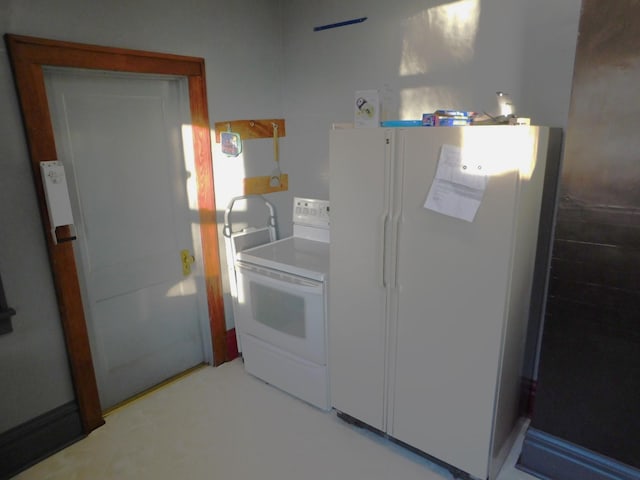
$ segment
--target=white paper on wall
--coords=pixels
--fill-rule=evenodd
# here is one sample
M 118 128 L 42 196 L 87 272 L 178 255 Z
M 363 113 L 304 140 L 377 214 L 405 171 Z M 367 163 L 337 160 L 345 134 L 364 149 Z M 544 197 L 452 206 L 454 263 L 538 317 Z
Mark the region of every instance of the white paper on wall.
M 482 163 L 470 155 L 466 155 L 461 147 L 450 145 L 442 145 L 435 176 L 423 207 L 446 215 L 472 222 L 481 203 L 488 181 L 488 177 L 483 171 Z

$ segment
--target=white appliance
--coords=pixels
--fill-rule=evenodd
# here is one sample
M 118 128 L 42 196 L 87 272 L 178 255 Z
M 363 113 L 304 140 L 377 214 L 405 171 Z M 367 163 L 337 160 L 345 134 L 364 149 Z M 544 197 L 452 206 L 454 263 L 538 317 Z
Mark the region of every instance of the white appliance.
M 508 451 L 518 415 L 520 376 L 538 234 L 539 215 L 547 158 L 559 159 L 560 131 L 543 127 L 478 126 L 399 129 L 370 128 L 332 131 L 330 135 L 330 198 L 333 208 L 330 253 L 332 276 L 330 288 L 329 331 L 330 386 L 332 406 L 350 420 L 356 419 L 448 465 L 479 478 L 494 479 Z M 489 178 L 474 221 L 461 220 L 424 207 L 445 144 L 470 156 Z
M 329 265 L 329 202 L 315 199 L 295 198 L 293 213 L 293 236 L 240 252 L 237 257 L 238 290 L 236 328 L 240 335 L 245 371 L 313 405 L 325 410 L 330 408 L 328 388 L 327 347 L 327 304 Z

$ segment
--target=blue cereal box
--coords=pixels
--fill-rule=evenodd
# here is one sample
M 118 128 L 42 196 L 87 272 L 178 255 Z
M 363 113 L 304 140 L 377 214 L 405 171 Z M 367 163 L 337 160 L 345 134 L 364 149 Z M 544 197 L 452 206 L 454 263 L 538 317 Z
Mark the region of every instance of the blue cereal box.
M 470 117 L 466 116 L 451 116 L 447 115 L 445 116 L 434 113 L 430 113 L 426 114 L 423 114 L 422 123 L 423 126 L 463 126 L 470 125 Z

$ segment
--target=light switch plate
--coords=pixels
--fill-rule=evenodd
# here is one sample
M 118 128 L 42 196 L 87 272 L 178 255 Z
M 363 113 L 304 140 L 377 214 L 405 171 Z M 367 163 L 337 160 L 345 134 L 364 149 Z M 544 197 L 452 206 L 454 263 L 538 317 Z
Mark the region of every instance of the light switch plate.
M 63 165 L 58 161 L 49 161 L 40 163 L 42 177 L 46 201 L 51 227 L 53 229 L 60 226 L 71 225 L 74 223 L 70 202 L 65 173 Z

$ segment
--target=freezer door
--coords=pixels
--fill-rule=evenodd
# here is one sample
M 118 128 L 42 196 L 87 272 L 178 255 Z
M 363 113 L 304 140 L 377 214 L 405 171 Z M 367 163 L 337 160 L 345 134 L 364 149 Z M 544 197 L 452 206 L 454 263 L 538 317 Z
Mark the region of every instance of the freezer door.
M 330 252 L 331 278 L 329 282 L 329 363 L 332 406 L 380 430 L 385 430 L 385 359 L 387 292 L 386 288 L 388 260 L 384 252 L 390 219 L 389 204 L 389 178 L 392 142 L 391 131 L 374 128 L 332 131 L 330 135 L 330 167 L 331 235 Z

